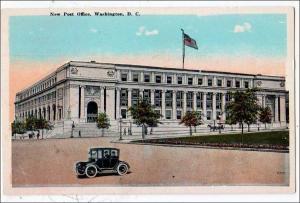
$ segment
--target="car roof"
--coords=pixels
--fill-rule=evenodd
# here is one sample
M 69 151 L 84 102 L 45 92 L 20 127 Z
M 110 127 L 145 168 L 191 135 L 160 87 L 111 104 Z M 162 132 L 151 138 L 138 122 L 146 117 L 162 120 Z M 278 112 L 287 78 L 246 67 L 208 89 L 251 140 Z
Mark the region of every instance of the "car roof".
M 90 150 L 100 150 L 98 149 L 105 150 L 105 149 L 112 150 L 120 150 L 116 148 L 109 148 L 105 147 L 107 148 L 100 147 L 98 148 L 90 148 Z

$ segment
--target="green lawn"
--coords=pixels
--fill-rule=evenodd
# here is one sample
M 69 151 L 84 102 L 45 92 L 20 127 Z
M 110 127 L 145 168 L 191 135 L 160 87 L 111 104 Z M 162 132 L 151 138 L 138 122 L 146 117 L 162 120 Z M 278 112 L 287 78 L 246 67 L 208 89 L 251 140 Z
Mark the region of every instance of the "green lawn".
M 242 143 L 242 137 L 243 139 L 243 145 L 246 147 L 251 145 L 252 146 L 265 145 L 261 148 L 269 148 L 269 146 L 276 146 L 289 147 L 289 131 L 275 131 L 273 132 L 265 132 L 247 133 L 242 136 L 241 134 L 222 134 L 218 135 L 200 136 L 185 137 L 175 138 L 166 138 L 158 139 L 144 140 L 143 142 L 149 143 L 168 144 L 190 144 L 195 145 L 193 144 L 206 145 L 215 145 L 220 144 L 220 146 L 228 146 L 240 144 Z

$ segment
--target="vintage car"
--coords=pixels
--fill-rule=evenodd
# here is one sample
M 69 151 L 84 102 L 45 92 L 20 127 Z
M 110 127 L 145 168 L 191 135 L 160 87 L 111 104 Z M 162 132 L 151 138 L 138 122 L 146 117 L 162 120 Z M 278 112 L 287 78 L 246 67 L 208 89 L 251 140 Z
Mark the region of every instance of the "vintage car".
M 104 172 L 111 172 L 116 173 L 120 175 L 124 175 L 128 172 L 130 167 L 129 164 L 124 161 L 119 161 L 120 150 L 116 148 L 91 148 L 89 151 L 89 160 L 85 162 L 77 162 L 76 165 L 75 169 L 78 177 L 81 177 L 86 176 L 90 178 L 94 177 L 98 174 L 100 174 Z

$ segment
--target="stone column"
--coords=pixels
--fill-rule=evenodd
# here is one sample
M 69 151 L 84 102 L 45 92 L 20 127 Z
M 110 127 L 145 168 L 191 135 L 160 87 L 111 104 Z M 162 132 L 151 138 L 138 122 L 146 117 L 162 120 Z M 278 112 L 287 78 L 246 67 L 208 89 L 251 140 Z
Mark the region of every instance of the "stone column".
M 214 120 L 216 120 L 216 94 L 217 93 L 213 92 L 213 97 L 212 106 L 212 110 L 213 112 L 212 111 L 213 119 Z
M 161 112 L 162 116 L 162 119 L 165 119 L 165 96 L 166 90 L 162 90 L 162 106 L 161 110 L 162 108 L 162 114 Z
M 140 82 L 144 82 L 144 75 L 143 71 L 141 71 L 140 76 Z
M 128 108 L 132 106 L 132 99 L 131 101 L 132 97 L 132 89 L 130 88 L 128 88 Z
M 215 75 L 213 78 L 213 86 L 217 86 L 217 79 Z
M 86 119 L 85 110 L 85 87 L 83 86 L 81 86 L 81 104 L 80 111 L 81 109 L 80 116 L 83 121 L 87 120 Z
M 154 97 L 155 89 L 151 89 L 151 94 L 150 92 L 151 96 L 151 105 L 154 105 Z
M 203 120 L 206 121 L 207 119 L 206 103 L 207 99 L 207 92 L 203 92 L 203 110 L 202 114 L 203 116 Z
M 130 69 L 128 72 L 128 81 L 132 81 L 132 71 Z
M 262 98 L 263 102 L 262 100 L 262 107 L 266 107 L 266 101 L 267 95 L 263 95 Z
M 114 109 L 115 101 L 115 87 L 106 87 L 106 113 L 108 117 L 112 120 L 114 120 L 115 116 L 115 107 Z
M 232 81 L 232 87 L 236 87 L 236 78 L 233 78 Z
M 186 103 L 187 98 L 186 94 L 187 96 L 187 92 L 185 89 L 183 92 L 183 112 L 182 116 L 185 116 L 186 112 Z
M 104 95 L 104 91 L 105 91 L 104 87 L 100 87 L 100 111 L 103 112 L 104 112 L 104 98 L 105 100 Z
M 143 99 L 143 93 L 144 89 L 139 89 L 139 97 Z
M 280 96 L 280 122 L 284 122 L 285 124 L 286 120 L 286 100 L 284 95 Z
M 222 117 L 225 122 L 226 119 L 225 107 L 226 103 L 226 93 L 222 93 Z
M 151 72 L 151 75 L 150 82 L 154 83 L 155 81 L 155 76 L 154 72 Z
M 197 109 L 197 93 L 195 90 L 193 93 L 193 110 L 196 111 Z
M 172 104 L 173 118 L 173 120 L 177 120 L 177 115 L 176 108 L 177 110 L 176 99 L 176 92 L 178 91 L 174 90 L 173 89 L 173 93 L 172 97 L 173 95 L 172 100 L 173 98 Z
M 132 88 L 128 88 L 128 107 L 129 109 L 132 105 Z M 129 114 L 128 113 L 130 112 L 127 112 L 128 118 L 129 119 L 131 119 L 131 115 Z
M 207 86 L 208 82 L 207 84 L 207 76 L 204 76 L 203 79 L 203 86 Z
M 275 98 L 275 112 L 274 113 L 275 117 L 274 121 L 277 122 L 278 122 L 279 113 L 277 112 L 279 111 L 278 104 L 278 95 L 276 95 Z
M 116 119 L 119 119 L 120 117 L 120 88 L 117 87 L 116 90 Z

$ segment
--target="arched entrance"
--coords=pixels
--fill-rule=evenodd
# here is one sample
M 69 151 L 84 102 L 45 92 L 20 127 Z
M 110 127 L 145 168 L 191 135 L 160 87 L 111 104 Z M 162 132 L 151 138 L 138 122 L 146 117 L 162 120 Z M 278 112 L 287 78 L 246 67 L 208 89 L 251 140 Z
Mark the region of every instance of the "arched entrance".
M 96 102 L 92 101 L 88 103 L 87 108 L 87 122 L 96 122 L 97 117 L 98 113 L 98 107 Z

